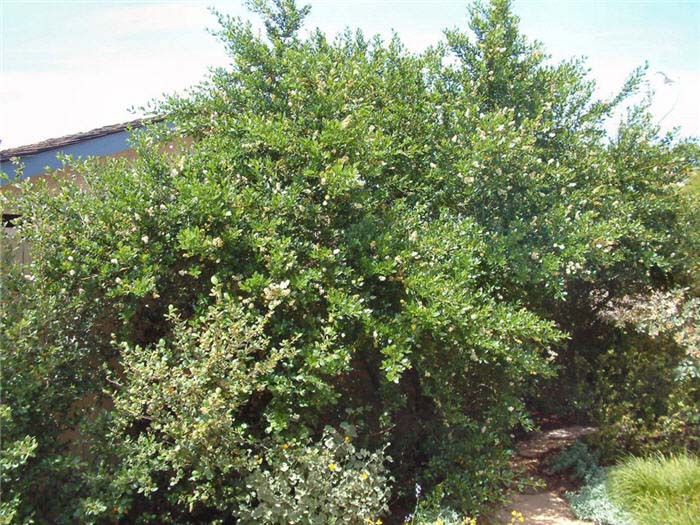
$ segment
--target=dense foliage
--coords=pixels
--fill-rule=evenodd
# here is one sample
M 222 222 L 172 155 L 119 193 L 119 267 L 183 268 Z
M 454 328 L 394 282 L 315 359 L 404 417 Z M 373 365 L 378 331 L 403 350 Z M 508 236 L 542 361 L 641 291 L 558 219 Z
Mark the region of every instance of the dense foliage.
M 698 243 L 688 233 L 698 222 L 698 205 L 681 187 L 699 160 L 696 143 L 659 134 L 644 102 L 632 107 L 612 138 L 605 129 L 614 110 L 643 86 L 644 70 L 637 70 L 614 100 L 597 100 L 583 64 L 576 60 L 552 65 L 540 47 L 521 36 L 507 0 L 473 7 L 470 31 L 447 30 L 446 41 L 420 54 L 407 53 L 397 37 L 387 43 L 348 32 L 332 41 L 316 30 L 302 37 L 303 10 L 291 0 L 256 1 L 250 5 L 265 17 L 266 37 L 259 36 L 248 23 L 222 16 L 219 35 L 232 61 L 187 95 L 160 102 L 153 112 L 168 118 L 133 134 L 137 157 L 73 165 L 84 186 L 69 181 L 54 193 L 36 183 L 15 200 L 24 218 L 18 233 L 31 246 L 32 264 L 4 271 L 2 287 L 3 405 L 11 424 L 3 427 L 3 483 L 11 488 L 7 521 L 45 523 L 379 523 L 391 513 L 398 520 L 415 507 L 416 483 L 428 502 L 474 516 L 498 498 L 508 478 L 508 449 L 514 430 L 531 426 L 529 409 L 588 408 L 600 400 L 599 417 L 622 410 L 633 419 L 671 415 L 666 396 L 653 393 L 657 376 L 672 392 L 680 388 L 672 371 L 687 355 L 674 341 L 629 334 L 600 315 L 613 300 L 675 285 L 690 287 Z M 621 400 L 606 413 L 611 391 Z

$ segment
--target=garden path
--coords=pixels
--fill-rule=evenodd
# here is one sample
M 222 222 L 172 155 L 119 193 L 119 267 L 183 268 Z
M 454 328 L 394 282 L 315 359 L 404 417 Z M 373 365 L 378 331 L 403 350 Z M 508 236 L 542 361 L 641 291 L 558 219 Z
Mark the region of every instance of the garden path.
M 563 494 L 567 488 L 559 479 L 548 479 L 546 488 L 540 489 L 534 493 L 516 494 L 512 496 L 509 503 L 496 514 L 494 524 L 501 525 L 508 525 L 512 523 L 522 523 L 522 525 L 593 525 L 592 522 L 582 521 L 575 518 Z M 577 439 L 595 431 L 592 427 L 572 426 L 535 433 L 518 447 L 513 462 L 513 469 L 524 476 L 541 476 L 544 459 L 549 455 L 572 443 Z M 524 521 L 520 522 L 517 517 L 521 515 Z M 514 516 L 513 512 L 519 513 Z

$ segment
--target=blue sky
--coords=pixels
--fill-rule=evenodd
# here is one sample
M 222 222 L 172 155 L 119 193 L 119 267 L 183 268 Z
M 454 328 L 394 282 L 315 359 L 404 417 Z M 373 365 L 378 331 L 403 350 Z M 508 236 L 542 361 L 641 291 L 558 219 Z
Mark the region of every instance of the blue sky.
M 216 26 L 207 6 L 235 15 L 250 16 L 239 0 L 181 1 L 0 1 L 0 148 L 16 146 L 136 118 L 129 110 L 167 92 L 181 91 L 204 77 L 208 66 L 224 65 L 227 60 L 220 45 L 204 28 Z M 584 55 L 603 96 L 615 92 L 632 69 L 647 60 L 650 64 L 650 84 L 657 94 L 653 110 L 664 128 L 680 125 L 684 135 L 700 135 L 700 0 L 514 0 L 514 9 L 521 18 L 521 28 L 529 38 L 542 41 L 555 60 Z M 307 27 L 318 27 L 332 35 L 347 26 L 362 28 L 366 33 L 388 35 L 394 28 L 410 49 L 417 51 L 441 38 L 441 29 L 466 24 L 466 0 L 310 0 L 312 11 Z M 676 82 L 664 85 L 659 69 Z

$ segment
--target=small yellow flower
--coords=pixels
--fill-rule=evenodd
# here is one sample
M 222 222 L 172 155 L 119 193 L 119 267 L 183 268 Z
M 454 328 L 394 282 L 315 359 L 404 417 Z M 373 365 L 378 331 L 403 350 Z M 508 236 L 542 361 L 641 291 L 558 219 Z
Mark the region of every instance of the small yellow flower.
M 283 449 L 287 449 L 289 448 L 289 444 L 288 443 L 284 443 L 282 446 Z
M 349 443 L 351 441 L 351 437 L 349 436 L 345 436 L 344 439 L 345 443 Z
M 378 518 L 375 522 L 376 525 L 382 525 L 383 523 L 383 521 L 382 520 Z
M 333 471 L 337 470 L 337 465 L 334 463 L 330 463 L 328 466 L 329 470 Z
M 361 480 L 363 480 L 363 481 L 368 479 L 369 475 L 366 471 L 363 471 L 360 476 Z

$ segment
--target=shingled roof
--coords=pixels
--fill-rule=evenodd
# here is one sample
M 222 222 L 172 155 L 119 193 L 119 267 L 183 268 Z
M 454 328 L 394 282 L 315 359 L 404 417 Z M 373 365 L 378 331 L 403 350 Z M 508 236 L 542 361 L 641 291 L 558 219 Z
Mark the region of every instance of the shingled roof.
M 63 147 L 84 141 L 120 132 L 132 128 L 138 128 L 148 123 L 160 119 L 148 118 L 142 118 L 122 123 L 105 126 L 88 131 L 45 140 L 34 144 L 11 148 L 0 151 L 0 161 L 5 161 L 15 157 L 20 157 L 37 154 L 43 152 Z

